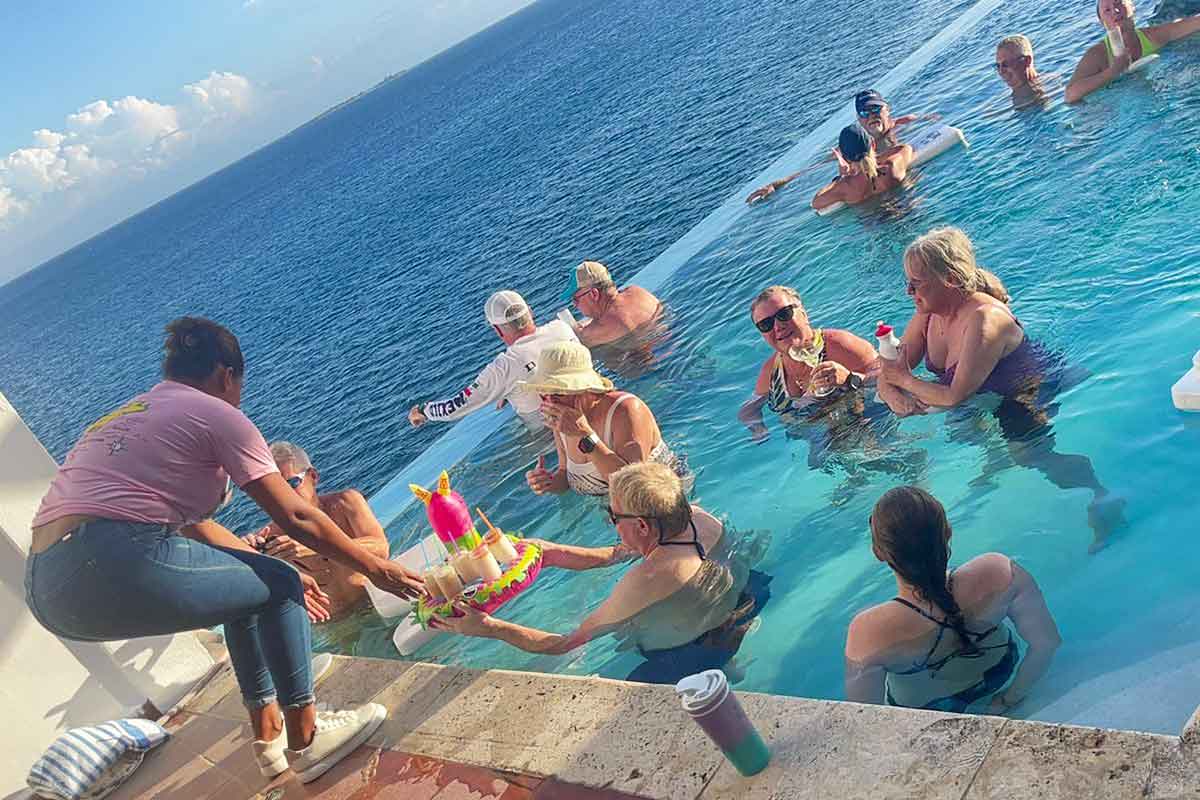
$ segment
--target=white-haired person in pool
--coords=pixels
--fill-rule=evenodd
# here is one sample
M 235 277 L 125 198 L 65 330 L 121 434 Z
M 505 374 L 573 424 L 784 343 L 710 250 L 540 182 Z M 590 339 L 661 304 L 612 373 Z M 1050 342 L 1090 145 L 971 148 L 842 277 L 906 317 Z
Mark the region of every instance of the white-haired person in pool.
M 849 627 L 845 648 L 845 689 L 847 700 L 962 713 L 971 710 L 1001 715 L 1021 703 L 1045 672 L 1062 640 L 1034 577 L 1006 555 L 986 553 L 949 570 L 951 527 L 941 503 L 922 489 L 906 485 L 888 491 L 875 505 L 869 522 L 874 557 L 888 565 L 896 577 L 897 597 L 856 614 Z M 1022 659 L 1009 620 L 1028 647 Z
M 905 251 L 903 261 L 907 289 L 916 309 L 903 334 L 901 358 L 881 361 L 880 394 L 898 415 L 913 414 L 913 404 L 951 409 L 985 393 L 999 397 L 994 413 L 1015 463 L 1043 472 L 1056 486 L 1066 489 L 1087 488 L 1093 492 L 1088 521 L 1094 532 L 1093 551 L 1102 547 L 1112 529 L 1123 524 L 1122 503 L 1102 486 L 1087 456 L 1057 453 L 1051 424 L 1052 400 L 1063 387 L 1068 372 L 1062 359 L 1031 339 L 1008 305 L 1010 296 L 996 275 L 978 266 L 972 242 L 962 230 L 951 227 L 936 228 L 915 240 Z M 935 379 L 926 381 L 911 373 L 923 361 Z
M 627 464 L 649 461 L 667 464 L 690 486 L 693 480 L 685 459 L 675 453 L 663 438 L 655 417 L 647 405 L 631 393 L 616 390 L 612 382 L 595 371 L 589 350 L 578 342 L 559 342 L 542 351 L 531 379 L 519 385 L 521 389 L 541 396 L 541 413 L 547 426 L 554 432 L 557 455 L 557 469 L 552 473 L 546 466 L 544 456 L 539 457 L 536 466 L 526 474 L 527 483 L 535 494 L 560 494 L 571 490 L 584 495 L 602 496 L 608 493 L 610 475 Z
M 1169 43 L 1200 32 L 1200 15 L 1187 16 L 1167 23 L 1138 28 L 1133 0 L 1099 0 L 1095 8 L 1100 22 L 1106 30 L 1105 38 L 1090 47 L 1083 56 L 1067 86 L 1065 99 L 1069 103 L 1077 103 L 1090 94 L 1107 86 L 1127 71 L 1132 63 L 1158 52 Z M 1114 49 L 1112 31 L 1118 31 L 1123 48 Z
M 270 452 L 284 480 L 306 504 L 325 513 L 343 533 L 369 552 L 385 560 L 390 556 L 389 544 L 383 528 L 361 492 L 352 488 L 318 494 L 320 475 L 306 451 L 291 442 L 277 441 L 270 444 Z M 290 562 L 315 579 L 320 587 L 329 597 L 330 620 L 340 619 L 366 601 L 366 577 L 309 548 L 286 534 L 277 524 L 273 522 L 258 532 L 245 537 L 245 541 L 260 552 Z
M 1020 108 L 1046 101 L 1051 84 L 1061 89 L 1060 78 L 1057 74 L 1043 75 L 1037 70 L 1032 42 L 1025 35 L 1017 34 L 1005 37 L 998 43 L 995 58 L 995 67 L 999 76 L 1010 89 L 1013 106 Z
M 617 638 L 620 650 L 636 649 L 645 660 L 629 675 L 628 680 L 669 684 L 695 672 L 724 667 L 734 656 L 751 623 L 770 596 L 768 576 L 750 570 L 752 537 L 743 537 L 706 510 L 689 503 L 683 485 L 673 470 L 662 464 L 643 462 L 622 467 L 611 475 L 608 516 L 620 540 L 610 547 L 584 547 L 534 540 L 543 550 L 543 567 L 580 571 L 609 567 L 635 558 L 640 562 L 623 575 L 608 597 L 570 633 L 553 633 L 498 619 L 461 603 L 455 618 L 434 618 L 431 627 L 468 636 L 500 640 L 531 653 L 556 655 L 568 653 L 595 639 L 610 634 Z

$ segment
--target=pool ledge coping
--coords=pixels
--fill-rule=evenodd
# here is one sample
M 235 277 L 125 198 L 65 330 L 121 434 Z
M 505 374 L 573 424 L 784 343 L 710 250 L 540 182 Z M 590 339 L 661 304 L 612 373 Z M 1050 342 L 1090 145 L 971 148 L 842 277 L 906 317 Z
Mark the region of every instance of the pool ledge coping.
M 386 705 L 390 715 L 368 745 L 379 751 L 390 751 L 661 800 L 723 800 L 727 798 L 1048 798 L 1200 798 L 1200 708 L 1179 737 L 740 692 L 743 705 L 773 751 L 772 765 L 754 778 L 741 778 L 680 708 L 672 688 L 604 679 L 497 670 L 481 671 L 416 662 L 340 657 L 318 691 L 319 702 L 338 708 L 370 701 Z M 245 713 L 231 672 L 227 666 L 185 704 L 182 715 L 245 723 Z

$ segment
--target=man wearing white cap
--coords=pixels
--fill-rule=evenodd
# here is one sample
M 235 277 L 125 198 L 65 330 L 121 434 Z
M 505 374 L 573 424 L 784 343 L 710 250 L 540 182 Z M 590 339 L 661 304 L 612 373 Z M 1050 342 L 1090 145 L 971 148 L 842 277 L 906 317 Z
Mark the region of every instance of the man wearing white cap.
M 450 398 L 417 404 L 409 411 L 409 421 L 416 428 L 428 421 L 450 422 L 455 421 L 489 404 L 509 402 L 520 417 L 532 428 L 543 427 L 539 396 L 517 390 L 516 383 L 527 379 L 536 367 L 539 353 L 546 347 L 557 342 L 578 340 L 570 326 L 558 319 L 540 326 L 535 326 L 532 313 L 523 298 L 516 291 L 502 290 L 492 295 L 485 304 L 485 317 L 507 348 L 482 370 L 472 383 Z
M 575 269 L 575 287 L 570 296 L 571 300 L 590 321 L 576 329 L 579 341 L 589 347 L 612 343 L 658 318 L 661 313 L 661 304 L 657 297 L 645 289 L 637 286 L 629 286 L 619 291 L 606 266 L 597 261 L 584 261 Z

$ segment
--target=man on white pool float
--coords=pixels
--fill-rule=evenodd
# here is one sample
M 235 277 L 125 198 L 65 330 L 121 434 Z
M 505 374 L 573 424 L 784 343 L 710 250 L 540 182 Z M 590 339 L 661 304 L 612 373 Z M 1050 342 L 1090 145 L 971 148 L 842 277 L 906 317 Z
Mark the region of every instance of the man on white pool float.
M 567 323 L 557 319 L 540 326 L 535 325 L 532 310 L 516 291 L 502 290 L 492 295 L 485 304 L 485 317 L 506 347 L 469 385 L 450 398 L 419 403 L 410 410 L 408 417 L 412 427 L 419 427 L 429 421 L 446 422 L 456 421 L 488 405 L 509 402 L 528 427 L 535 429 L 543 427 L 539 397 L 517 390 L 517 382 L 526 380 L 533 373 L 542 350 L 553 344 L 565 341 L 577 341 L 575 333 Z
M 858 124 L 871 139 L 877 152 L 887 152 L 899 144 L 897 129 L 918 121 L 935 121 L 941 118 L 939 114 L 910 114 L 897 117 L 891 117 L 890 106 L 880 93 L 872 89 L 866 89 L 855 95 L 855 108 Z M 776 191 L 813 168 L 809 167 L 784 178 L 765 185 L 749 195 L 746 202 L 751 204 L 769 197 Z M 832 152 L 832 158 L 839 163 L 839 175 L 849 174 L 851 167 L 837 147 Z
M 382 526 L 359 490 L 349 489 L 318 494 L 319 473 L 303 448 L 286 441 L 277 441 L 270 444 L 270 452 L 285 481 L 307 505 L 321 510 L 351 539 L 374 555 L 387 559 L 390 553 L 389 544 Z M 313 577 L 321 589 L 328 595 L 330 620 L 345 616 L 366 600 L 366 576 L 341 565 L 290 537 L 274 522 L 243 539 L 246 543 L 267 555 L 287 561 Z

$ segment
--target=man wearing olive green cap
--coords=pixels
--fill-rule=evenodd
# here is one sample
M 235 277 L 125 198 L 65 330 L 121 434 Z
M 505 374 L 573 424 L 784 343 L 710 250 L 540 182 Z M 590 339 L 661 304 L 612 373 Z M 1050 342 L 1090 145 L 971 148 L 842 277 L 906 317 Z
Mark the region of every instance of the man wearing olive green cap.
M 589 347 L 612 343 L 658 318 L 662 309 L 660 301 L 652 293 L 638 286 L 629 286 L 622 290 L 618 289 L 605 265 L 595 261 L 584 261 L 575 270 L 575 286 L 569 297 L 575 305 L 590 321 L 575 330 L 580 342 Z

